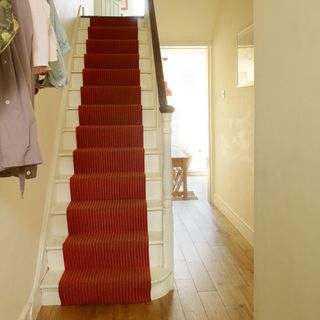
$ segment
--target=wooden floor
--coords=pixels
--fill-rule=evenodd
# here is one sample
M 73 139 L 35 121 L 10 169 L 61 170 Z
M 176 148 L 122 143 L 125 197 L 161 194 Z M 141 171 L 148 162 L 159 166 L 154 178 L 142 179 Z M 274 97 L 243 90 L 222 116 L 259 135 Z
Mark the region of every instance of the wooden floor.
M 37 319 L 42 320 L 138 320 L 148 319 L 153 320 L 165 320 L 169 319 L 176 320 L 189 319 L 200 320 L 204 319 L 215 320 L 248 320 L 253 319 L 253 249 L 221 213 L 211 207 L 205 199 L 196 201 L 174 201 L 175 235 L 175 290 L 163 298 L 148 304 L 138 305 L 123 305 L 71 307 L 43 307 Z

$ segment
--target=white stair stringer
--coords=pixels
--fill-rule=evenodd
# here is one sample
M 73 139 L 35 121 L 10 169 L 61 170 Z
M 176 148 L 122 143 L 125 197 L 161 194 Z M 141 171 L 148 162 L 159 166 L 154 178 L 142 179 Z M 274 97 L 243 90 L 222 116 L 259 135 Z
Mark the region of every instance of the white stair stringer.
M 42 268 L 47 270 L 43 277 L 40 287 L 43 305 L 61 305 L 58 290 L 58 284 L 64 269 L 64 264 L 62 250 L 62 244 L 67 235 L 66 209 L 70 201 L 70 178 L 73 174 L 73 162 L 72 153 L 76 146 L 75 128 L 79 125 L 78 110 L 80 103 L 80 88 L 82 84 L 81 72 L 84 67 L 85 42 L 87 35 L 86 29 L 89 24 L 89 18 L 81 18 L 72 54 L 71 70 L 69 72 L 69 82 L 64 114 L 63 127 L 61 131 L 60 148 L 56 157 L 55 177 L 52 188 L 51 199 L 51 206 L 48 214 L 47 237 L 45 248 L 45 262 Z M 139 62 L 141 75 L 142 99 L 144 134 L 146 180 L 150 262 L 152 281 L 151 296 L 153 300 L 163 296 L 172 290 L 173 270 L 165 267 L 164 259 L 165 255 L 163 232 L 164 221 L 163 212 L 163 196 L 162 191 L 163 187 L 162 174 L 162 142 L 159 107 L 157 101 L 157 88 L 155 84 L 155 79 L 152 52 L 150 41 L 150 31 L 146 28 L 144 19 L 139 19 L 139 46 L 140 58 Z

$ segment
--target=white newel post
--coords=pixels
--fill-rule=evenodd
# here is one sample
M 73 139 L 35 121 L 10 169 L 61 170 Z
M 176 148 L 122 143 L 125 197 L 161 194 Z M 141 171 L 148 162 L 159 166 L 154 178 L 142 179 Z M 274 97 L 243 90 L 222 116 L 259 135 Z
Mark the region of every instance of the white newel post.
M 164 267 L 172 271 L 173 274 L 173 223 L 172 200 L 172 189 L 173 185 L 172 174 L 171 144 L 171 135 L 172 131 L 171 129 L 172 113 L 162 113 L 163 131 L 163 229 L 164 251 Z M 173 277 L 172 279 L 171 288 L 173 290 Z

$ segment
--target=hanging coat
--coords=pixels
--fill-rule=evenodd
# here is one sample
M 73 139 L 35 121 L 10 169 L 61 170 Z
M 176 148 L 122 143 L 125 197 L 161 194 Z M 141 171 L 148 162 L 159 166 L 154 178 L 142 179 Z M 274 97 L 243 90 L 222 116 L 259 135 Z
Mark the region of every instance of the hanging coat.
M 33 23 L 33 66 L 36 67 L 49 66 L 49 61 L 57 61 L 57 50 L 58 46 L 56 36 L 50 20 L 50 7 L 46 0 L 29 0 L 31 11 L 31 15 Z
M 28 0 L 12 0 L 13 12 L 20 24 L 20 28 L 15 37 L 5 51 L 0 54 L 0 176 L 8 176 L 12 175 L 21 176 L 28 178 L 35 177 L 36 173 L 36 165 L 42 162 L 37 140 L 36 123 L 33 109 L 34 91 L 32 65 L 32 41 L 33 31 L 30 6 Z
M 38 74 L 36 77 L 36 84 L 37 88 L 53 87 L 60 88 L 64 87 L 67 83 L 67 73 L 65 65 L 63 56 L 70 50 L 70 46 L 65 32 L 63 27 L 59 19 L 53 0 L 46 0 L 50 6 L 50 13 L 51 23 L 55 32 L 58 44 L 57 61 L 49 62 L 50 70 L 46 74 L 43 79 Z

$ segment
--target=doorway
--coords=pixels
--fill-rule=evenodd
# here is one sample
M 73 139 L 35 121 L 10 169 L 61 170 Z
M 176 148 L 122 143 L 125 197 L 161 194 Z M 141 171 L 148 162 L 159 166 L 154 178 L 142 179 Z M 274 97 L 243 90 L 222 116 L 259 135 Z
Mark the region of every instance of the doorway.
M 208 113 L 209 107 L 208 74 L 208 47 L 204 46 L 180 47 L 166 47 L 161 48 L 168 104 L 174 106 L 175 110 L 172 122 L 172 154 L 179 153 L 187 154 L 191 160 L 188 169 L 188 175 L 187 179 L 188 189 L 188 196 L 189 200 L 198 199 L 208 200 L 208 158 L 209 132 Z

